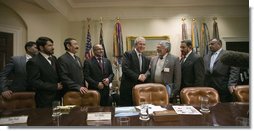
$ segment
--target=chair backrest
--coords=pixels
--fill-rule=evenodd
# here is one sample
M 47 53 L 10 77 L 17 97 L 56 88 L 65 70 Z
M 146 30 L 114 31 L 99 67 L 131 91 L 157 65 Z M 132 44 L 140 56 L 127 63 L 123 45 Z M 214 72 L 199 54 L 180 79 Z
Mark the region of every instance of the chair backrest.
M 63 104 L 65 105 L 69 105 L 86 106 L 99 106 L 100 104 L 100 95 L 98 91 L 94 90 L 87 90 L 89 91 L 85 94 L 81 94 L 80 92 L 74 91 L 70 91 L 65 94 L 63 100 Z
M 34 108 L 36 107 L 35 100 L 35 93 L 33 92 L 14 92 L 11 97 L 10 99 L 2 98 L 4 97 L 0 96 L 0 110 L 4 110 L 17 109 Z
M 236 86 L 236 88 L 234 92 L 234 93 L 236 97 L 236 101 L 241 102 L 249 102 L 249 85 L 240 85 Z
M 182 104 L 199 105 L 200 105 L 200 96 L 208 96 L 209 100 L 209 104 L 214 105 L 218 103 L 219 103 L 219 97 L 218 93 L 214 88 L 210 87 L 185 87 L 187 88 L 183 88 L 180 93 L 180 96 Z
M 133 97 L 133 101 L 134 105 L 140 105 L 141 102 L 146 102 L 150 104 L 159 105 L 168 105 L 169 103 L 169 99 L 166 88 L 164 85 L 155 83 L 148 83 L 144 84 L 139 84 L 133 87 L 132 92 Z

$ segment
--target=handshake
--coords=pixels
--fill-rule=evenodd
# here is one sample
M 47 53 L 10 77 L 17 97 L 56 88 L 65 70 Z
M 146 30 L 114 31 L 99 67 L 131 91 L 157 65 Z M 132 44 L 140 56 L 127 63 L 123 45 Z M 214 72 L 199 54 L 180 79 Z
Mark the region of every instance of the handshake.
M 146 79 L 146 75 L 144 74 L 140 74 L 138 78 L 139 81 L 144 82 Z

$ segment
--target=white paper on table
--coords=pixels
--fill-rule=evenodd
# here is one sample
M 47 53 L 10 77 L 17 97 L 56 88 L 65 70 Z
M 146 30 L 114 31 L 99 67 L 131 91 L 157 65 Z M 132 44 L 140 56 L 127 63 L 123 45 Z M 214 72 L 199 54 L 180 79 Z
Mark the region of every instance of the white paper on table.
M 14 116 L 12 117 L 8 117 L 0 118 L 0 125 L 17 124 L 20 123 L 27 123 L 27 120 L 28 116 Z
M 168 109 L 164 108 L 160 107 L 162 106 L 156 106 L 152 104 L 148 104 L 148 112 L 149 114 L 153 114 L 153 112 L 158 111 L 164 111 Z M 136 106 L 136 108 L 140 110 L 141 107 L 140 106 Z
M 116 107 L 115 110 L 115 117 L 128 116 L 134 116 L 139 115 L 139 113 L 135 108 L 134 106 L 129 106 L 131 107 Z
M 172 106 L 176 113 L 178 114 L 193 115 L 202 115 L 202 113 L 201 113 L 196 109 L 192 106 Z
M 94 112 L 92 113 L 88 113 L 87 118 L 87 120 L 111 120 L 111 112 Z

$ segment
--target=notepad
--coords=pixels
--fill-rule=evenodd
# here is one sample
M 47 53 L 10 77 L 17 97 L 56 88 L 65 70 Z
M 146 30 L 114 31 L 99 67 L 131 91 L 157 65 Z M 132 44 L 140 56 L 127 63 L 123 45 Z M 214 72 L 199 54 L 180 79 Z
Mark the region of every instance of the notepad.
M 92 120 L 111 120 L 111 112 L 94 112 L 92 113 L 88 113 L 87 116 L 87 121 Z
M 28 116 L 14 116 L 12 117 L 8 117 L 0 118 L 0 125 L 5 125 L 14 124 L 27 123 L 27 120 Z
M 193 115 L 202 115 L 199 111 L 192 106 L 172 106 L 173 108 L 176 112 L 178 114 Z

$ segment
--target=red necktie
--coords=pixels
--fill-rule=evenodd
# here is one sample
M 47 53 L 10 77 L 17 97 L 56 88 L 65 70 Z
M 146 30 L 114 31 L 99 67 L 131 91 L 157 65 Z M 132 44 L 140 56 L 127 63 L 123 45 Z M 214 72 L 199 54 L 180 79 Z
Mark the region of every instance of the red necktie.
M 103 72 L 103 67 L 102 58 L 98 57 L 98 62 L 102 72 Z

